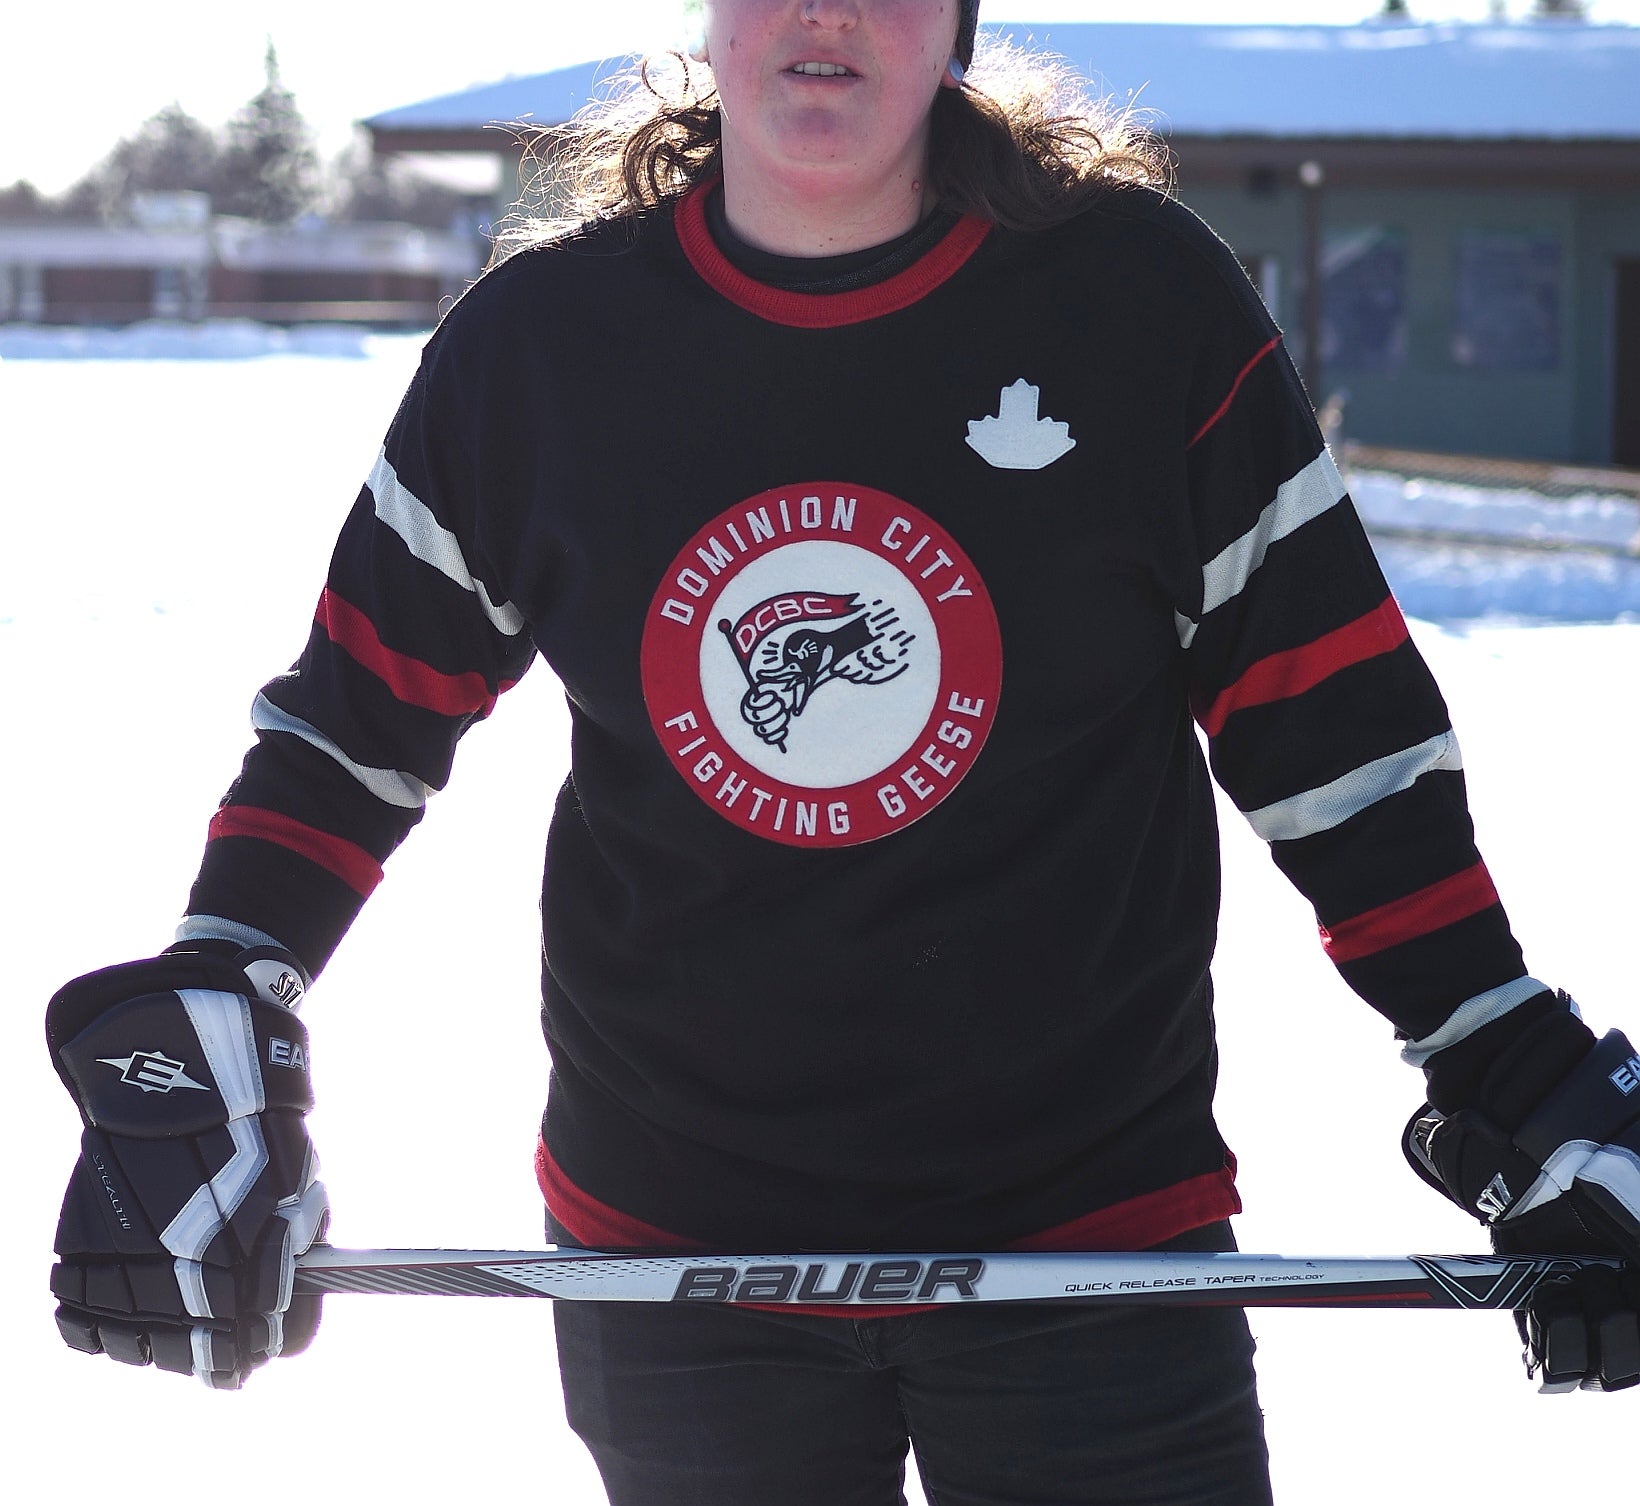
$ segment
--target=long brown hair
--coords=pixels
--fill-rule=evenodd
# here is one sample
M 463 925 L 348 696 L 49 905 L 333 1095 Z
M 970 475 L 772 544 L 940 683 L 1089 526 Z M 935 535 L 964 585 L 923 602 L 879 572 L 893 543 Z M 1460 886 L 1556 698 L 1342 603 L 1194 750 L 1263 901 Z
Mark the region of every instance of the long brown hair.
M 961 87 L 939 90 L 933 108 L 928 180 L 939 206 L 1020 230 L 1038 230 L 1060 223 L 1115 187 L 1138 184 L 1167 192 L 1171 187 L 1171 161 L 1164 146 L 1144 128 L 1134 107 L 1092 97 L 1083 78 L 1064 59 L 983 34 Z M 539 131 L 529 139 L 524 161 L 525 195 L 498 228 L 493 262 L 601 220 L 636 217 L 720 173 L 721 121 L 711 70 L 676 53 L 640 61 L 613 80 L 605 94 L 563 127 Z

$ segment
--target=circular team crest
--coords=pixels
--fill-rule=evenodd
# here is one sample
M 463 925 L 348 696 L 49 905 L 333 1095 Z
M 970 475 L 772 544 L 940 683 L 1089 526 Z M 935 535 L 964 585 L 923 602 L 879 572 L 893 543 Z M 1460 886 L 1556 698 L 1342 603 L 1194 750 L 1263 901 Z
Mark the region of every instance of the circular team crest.
M 799 846 L 842 846 L 871 841 L 907 825 L 939 804 L 969 772 L 994 722 L 1001 681 L 1000 634 L 991 600 L 971 561 L 944 529 L 898 497 L 860 486 L 816 482 L 760 493 L 720 514 L 682 548 L 656 592 L 645 622 L 641 666 L 645 699 L 654 730 L 671 762 L 695 794 L 730 822 L 767 839 Z

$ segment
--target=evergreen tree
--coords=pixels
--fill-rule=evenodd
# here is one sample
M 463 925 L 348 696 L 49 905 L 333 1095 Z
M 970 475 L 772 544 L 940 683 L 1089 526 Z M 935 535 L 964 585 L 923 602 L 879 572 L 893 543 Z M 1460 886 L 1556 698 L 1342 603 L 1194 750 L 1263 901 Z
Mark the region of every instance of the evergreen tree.
M 133 193 L 144 191 L 212 191 L 216 183 L 221 150 L 211 130 L 173 102 L 143 123 L 134 135 L 121 140 L 103 160 L 67 191 L 61 202 L 62 213 L 116 219 L 126 211 Z
M 397 221 L 428 228 L 447 229 L 472 217 L 477 209 L 488 208 L 492 195 L 469 193 L 421 175 L 400 159 L 374 157 L 366 143 L 358 140 L 332 164 L 332 184 L 325 213 L 336 222 Z
M 265 56 L 266 81 L 263 88 L 228 121 L 216 179 L 215 207 L 219 213 L 239 215 L 271 223 L 287 223 L 317 205 L 321 191 L 319 161 L 311 130 L 297 107 L 294 95 L 280 82 L 276 53 L 270 39 Z
M 59 217 L 60 211 L 55 202 L 44 195 L 27 179 L 19 179 L 7 188 L 0 188 L 0 221 L 47 220 Z

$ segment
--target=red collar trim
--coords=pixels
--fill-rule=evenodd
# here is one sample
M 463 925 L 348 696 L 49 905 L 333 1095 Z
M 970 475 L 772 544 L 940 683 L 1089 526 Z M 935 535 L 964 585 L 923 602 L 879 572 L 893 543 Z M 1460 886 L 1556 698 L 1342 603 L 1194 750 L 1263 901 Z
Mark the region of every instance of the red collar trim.
M 721 180 L 714 180 L 690 190 L 678 203 L 675 213 L 676 232 L 685 255 L 702 280 L 736 305 L 769 322 L 810 329 L 839 327 L 881 317 L 914 304 L 952 277 L 971 257 L 991 230 L 991 222 L 976 216 L 964 216 L 930 251 L 907 269 L 875 285 L 846 293 L 811 294 L 768 287 L 738 270 L 723 255 L 710 235 L 705 218 L 705 200 Z

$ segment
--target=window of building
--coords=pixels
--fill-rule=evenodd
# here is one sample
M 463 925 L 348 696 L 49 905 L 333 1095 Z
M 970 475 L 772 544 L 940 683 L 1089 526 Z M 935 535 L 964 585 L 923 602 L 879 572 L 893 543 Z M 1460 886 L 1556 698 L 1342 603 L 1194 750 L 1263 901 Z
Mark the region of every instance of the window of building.
M 1451 357 L 1458 366 L 1472 369 L 1538 371 L 1555 369 L 1560 364 L 1561 246 L 1552 234 L 1473 232 L 1460 235 L 1455 243 L 1455 293 Z
M 1325 232 L 1322 248 L 1322 362 L 1329 371 L 1393 372 L 1400 369 L 1407 355 L 1406 266 L 1405 236 L 1400 230 L 1381 226 L 1336 227 Z
M 178 318 L 183 311 L 182 269 L 174 266 L 162 266 L 154 269 L 152 312 L 157 318 Z

